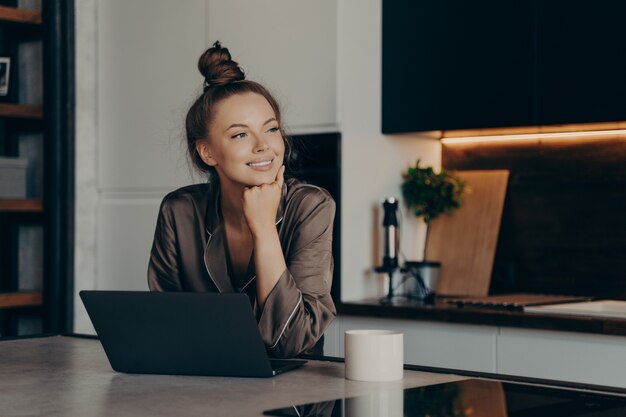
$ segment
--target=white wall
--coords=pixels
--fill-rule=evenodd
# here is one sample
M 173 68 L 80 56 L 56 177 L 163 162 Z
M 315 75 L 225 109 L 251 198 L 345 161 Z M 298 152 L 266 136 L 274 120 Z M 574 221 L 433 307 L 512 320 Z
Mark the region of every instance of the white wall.
M 400 196 L 401 171 L 420 157 L 425 164 L 440 166 L 440 145 L 438 140 L 428 139 L 426 135 L 402 135 L 386 136 L 381 134 L 381 76 L 382 2 L 375 0 L 339 0 L 338 5 L 338 94 L 340 129 L 342 136 L 342 289 L 342 300 L 355 300 L 382 294 L 384 289 L 383 277 L 372 273 L 372 267 L 381 262 L 374 237 L 381 226 L 382 220 L 374 215 L 374 209 L 378 208 L 382 199 L 388 196 Z M 421 258 L 425 228 L 418 228 L 414 216 L 405 216 L 401 245 L 402 250 L 407 257 L 412 259 Z
M 312 132 L 332 132 L 338 129 L 336 95 L 337 27 L 336 0 L 277 0 L 265 1 L 243 0 L 208 0 L 207 19 L 208 41 L 220 40 L 231 52 L 234 58 L 244 69 L 248 78 L 260 82 L 270 90 L 282 106 L 283 115 L 288 131 L 301 133 Z
M 382 278 L 369 272 L 378 261 L 375 236 L 381 221 L 373 212 L 384 196 L 399 195 L 400 171 L 420 156 L 425 163 L 439 165 L 440 146 L 436 140 L 407 135 L 394 137 L 380 135 L 381 77 L 381 5 L 379 0 L 270 0 L 263 2 L 251 0 L 184 0 L 82 0 L 76 4 L 77 77 L 76 255 L 75 292 L 85 289 L 146 289 L 146 269 L 158 205 L 165 193 L 192 180 L 182 144 L 184 114 L 200 89 L 202 80 L 196 68 L 197 57 L 217 38 L 228 47 L 251 79 L 261 81 L 274 91 L 283 105 L 285 121 L 293 133 L 341 131 L 342 137 L 342 227 L 342 291 L 344 300 L 383 294 Z M 412 218 L 405 221 L 402 245 L 408 258 L 419 257 L 422 236 Z M 75 331 L 93 332 L 79 300 L 75 299 Z
M 75 279 L 74 310 L 74 331 L 88 333 L 93 332 L 89 319 L 78 296 L 78 292 L 83 289 L 94 289 L 96 284 L 97 264 L 96 242 L 97 234 L 97 212 L 99 197 L 96 169 L 96 159 L 97 121 L 96 116 L 97 88 L 97 68 L 96 55 L 97 51 L 96 8 L 96 0 L 83 0 L 75 3 L 75 48 L 76 76 L 75 171 L 75 256 L 74 275 Z

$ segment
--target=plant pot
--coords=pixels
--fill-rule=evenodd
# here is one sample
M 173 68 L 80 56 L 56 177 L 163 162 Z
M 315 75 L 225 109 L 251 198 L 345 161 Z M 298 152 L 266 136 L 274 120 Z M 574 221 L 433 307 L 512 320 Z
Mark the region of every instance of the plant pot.
M 403 266 L 402 270 L 404 274 L 403 279 L 402 294 L 410 298 L 423 300 L 431 298 L 435 295 L 437 288 L 441 263 L 433 261 L 407 261 Z

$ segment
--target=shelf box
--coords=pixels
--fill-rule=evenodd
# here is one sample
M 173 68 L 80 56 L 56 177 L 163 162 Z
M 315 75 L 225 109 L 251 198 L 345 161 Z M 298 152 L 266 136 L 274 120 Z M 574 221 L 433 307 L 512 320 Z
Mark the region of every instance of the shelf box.
M 28 160 L 25 158 L 13 157 L 0 157 L 0 198 L 22 199 L 26 198 L 26 177 L 28 164 Z

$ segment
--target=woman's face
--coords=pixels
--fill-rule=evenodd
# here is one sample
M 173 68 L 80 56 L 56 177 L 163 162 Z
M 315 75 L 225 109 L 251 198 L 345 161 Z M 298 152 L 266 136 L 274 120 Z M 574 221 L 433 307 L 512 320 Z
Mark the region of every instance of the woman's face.
M 217 103 L 213 109 L 213 119 L 209 127 L 209 138 L 198 142 L 196 146 L 198 151 L 204 162 L 215 168 L 223 185 L 244 186 L 254 186 L 275 181 L 278 170 L 282 166 L 285 149 L 284 142 L 274 111 L 266 99 L 261 95 L 254 93 L 235 94 Z

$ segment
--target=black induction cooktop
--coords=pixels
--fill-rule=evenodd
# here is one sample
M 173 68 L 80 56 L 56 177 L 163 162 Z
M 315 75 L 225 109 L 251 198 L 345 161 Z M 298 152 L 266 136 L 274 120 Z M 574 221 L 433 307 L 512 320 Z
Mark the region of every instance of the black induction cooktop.
M 572 390 L 475 379 L 470 379 L 458 382 L 440 384 L 401 390 L 382 390 L 372 395 L 340 399 L 316 403 L 297 405 L 285 408 L 265 411 L 265 415 L 297 417 L 311 416 L 330 417 L 574 417 L 626 417 L 626 396 L 593 393 L 588 391 Z

